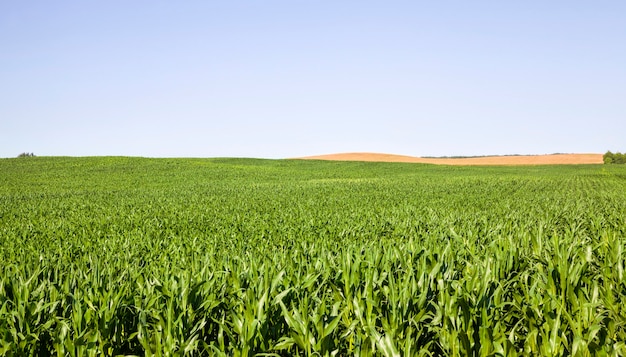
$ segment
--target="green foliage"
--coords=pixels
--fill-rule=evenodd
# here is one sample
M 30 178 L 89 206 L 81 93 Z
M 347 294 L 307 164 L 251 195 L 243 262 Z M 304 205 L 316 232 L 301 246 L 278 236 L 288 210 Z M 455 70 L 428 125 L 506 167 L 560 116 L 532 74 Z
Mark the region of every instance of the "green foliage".
M 584 355 L 626 355 L 626 262 L 626 166 L 455 167 L 408 164 L 231 159 L 45 158 L 34 160 L 0 159 L 0 352 L 0 356 L 46 355 L 247 356 L 281 356 Z
M 620 152 L 612 153 L 611 151 L 607 151 L 603 156 L 604 165 L 605 164 L 626 164 L 626 153 L 618 153 Z

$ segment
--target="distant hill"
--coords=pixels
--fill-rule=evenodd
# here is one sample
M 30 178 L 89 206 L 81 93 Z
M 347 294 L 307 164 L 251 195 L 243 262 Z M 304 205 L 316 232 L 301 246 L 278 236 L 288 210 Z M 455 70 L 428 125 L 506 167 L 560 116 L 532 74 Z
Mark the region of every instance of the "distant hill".
M 494 156 L 437 158 L 427 157 L 417 157 L 400 155 L 377 153 L 339 153 L 333 154 L 302 157 L 297 159 L 313 160 L 354 161 L 385 162 L 426 163 L 432 164 L 453 165 L 543 165 L 566 164 L 603 164 L 603 159 L 602 154 L 595 154 L 591 153 L 581 154 L 558 154 L 536 155 L 516 155 Z

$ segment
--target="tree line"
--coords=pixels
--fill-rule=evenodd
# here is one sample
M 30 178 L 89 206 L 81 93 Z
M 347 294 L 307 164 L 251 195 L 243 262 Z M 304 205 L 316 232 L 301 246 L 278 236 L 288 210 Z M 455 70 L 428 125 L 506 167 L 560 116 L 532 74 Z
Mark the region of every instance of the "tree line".
M 604 165 L 605 164 L 626 164 L 626 153 L 619 153 L 621 152 L 612 153 L 611 151 L 607 151 L 603 156 Z

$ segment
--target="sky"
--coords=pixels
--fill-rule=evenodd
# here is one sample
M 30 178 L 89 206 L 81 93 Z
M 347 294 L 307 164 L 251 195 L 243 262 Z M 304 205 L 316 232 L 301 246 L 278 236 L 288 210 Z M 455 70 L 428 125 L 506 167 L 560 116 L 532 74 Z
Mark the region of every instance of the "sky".
M 568 153 L 598 153 L 626 150 L 626 1 L 538 1 L 454 0 L 431 1 L 308 0 L 225 1 L 191 0 L 31 1 L 0 1 L 0 157 L 14 157 L 26 151 L 41 156 L 237 157 L 282 158 L 345 152 L 375 152 L 419 156 L 452 156 Z

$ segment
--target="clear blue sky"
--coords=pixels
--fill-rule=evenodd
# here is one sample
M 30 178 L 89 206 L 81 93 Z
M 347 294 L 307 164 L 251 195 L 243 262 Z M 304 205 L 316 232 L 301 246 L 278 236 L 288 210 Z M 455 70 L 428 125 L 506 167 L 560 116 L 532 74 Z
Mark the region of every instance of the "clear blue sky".
M 280 158 L 340 152 L 365 151 L 424 156 L 626 151 L 626 1 L 364 1 L 153 1 L 0 1 L 0 157 L 14 157 L 23 151 L 41 155 L 119 155 L 161 157 L 249 157 Z

